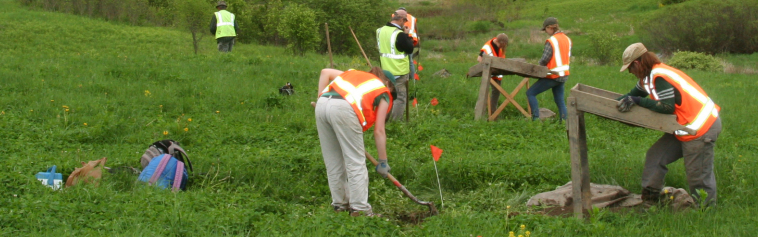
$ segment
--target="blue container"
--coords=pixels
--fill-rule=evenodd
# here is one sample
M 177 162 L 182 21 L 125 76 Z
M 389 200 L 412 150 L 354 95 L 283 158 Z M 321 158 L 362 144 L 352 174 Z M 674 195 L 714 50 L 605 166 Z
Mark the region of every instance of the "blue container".
M 57 190 L 61 188 L 63 183 L 62 177 L 62 173 L 56 173 L 56 166 L 54 165 L 45 172 L 37 172 L 36 177 L 40 182 L 41 180 L 42 184 L 50 187 L 54 190 Z

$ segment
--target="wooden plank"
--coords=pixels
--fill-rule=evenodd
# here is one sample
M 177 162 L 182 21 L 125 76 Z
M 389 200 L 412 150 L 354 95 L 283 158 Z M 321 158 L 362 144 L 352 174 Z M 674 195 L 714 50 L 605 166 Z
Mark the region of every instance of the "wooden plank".
M 479 93 L 477 101 L 475 108 L 475 120 L 485 119 L 487 115 L 485 110 L 488 103 L 487 92 L 489 82 L 490 78 L 490 59 L 486 58 L 482 60 L 483 65 L 485 68 L 482 73 L 482 79 L 480 85 Z
M 678 123 L 675 115 L 661 114 L 639 106 L 634 106 L 629 112 L 619 112 L 616 107 L 617 101 L 613 98 L 616 94 L 601 92 L 586 85 L 577 84 L 570 92 L 570 96 L 575 97 L 577 101 L 577 108 L 578 110 L 594 114 L 614 120 L 638 126 L 665 132 L 672 133 L 677 130 L 684 130 L 692 134 L 695 132 Z M 600 93 L 602 96 L 589 93 L 591 92 Z
M 578 125 L 578 138 L 577 142 L 579 150 L 581 170 L 580 174 L 581 176 L 581 198 L 582 210 L 591 210 L 592 208 L 591 203 L 592 199 L 590 179 L 590 174 L 588 160 L 588 152 L 586 138 L 586 126 L 584 116 L 584 112 L 577 111 Z M 588 212 L 588 215 L 591 215 L 591 212 Z
M 580 91 L 595 95 L 606 98 L 612 99 L 614 100 L 622 96 L 623 94 L 618 93 L 597 88 L 582 84 L 577 84 L 572 90 L 575 88 Z
M 489 56 L 484 56 L 482 62 L 469 68 L 468 77 L 482 77 L 484 73 L 486 65 L 483 64 L 489 59 L 490 66 L 489 75 L 519 75 L 524 77 L 543 78 L 547 76 L 550 71 L 547 67 L 527 63 L 522 61 L 524 59 L 506 59 Z
M 584 173 L 584 167 L 583 160 L 586 162 L 582 157 L 583 149 L 586 156 L 586 133 L 583 132 L 583 112 L 577 109 L 577 99 L 571 96 L 567 98 L 567 124 L 569 132 L 569 139 L 571 162 L 572 192 L 572 204 L 575 217 L 579 218 L 583 218 L 583 203 L 585 202 L 584 197 L 585 198 L 583 185 L 585 175 L 588 177 L 589 175 Z

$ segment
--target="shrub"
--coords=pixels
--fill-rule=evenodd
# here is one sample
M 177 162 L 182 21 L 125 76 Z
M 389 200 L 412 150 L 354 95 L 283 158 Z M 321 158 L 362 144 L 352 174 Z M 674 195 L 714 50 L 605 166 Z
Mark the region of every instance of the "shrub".
M 179 6 L 180 24 L 191 33 L 193 40 L 193 46 L 195 54 L 197 54 L 199 49 L 199 44 L 208 28 L 207 21 L 207 9 L 212 6 L 203 0 L 183 0 L 185 3 L 177 5 Z
M 588 37 L 590 41 L 590 47 L 583 54 L 588 57 L 596 59 L 599 64 L 604 64 L 619 63 L 622 53 L 623 48 L 620 44 L 619 37 L 613 33 L 609 31 L 597 31 L 588 33 Z
M 319 25 L 316 21 L 316 12 L 304 5 L 291 3 L 281 12 L 280 18 L 281 22 L 279 25 L 278 31 L 287 41 L 287 48 L 297 55 L 302 55 L 307 51 L 315 49 L 320 42 L 321 37 L 318 33 L 319 29 Z
M 702 0 L 700 1 L 691 1 L 667 7 L 658 13 L 650 17 L 648 21 L 643 24 L 642 28 L 646 35 L 643 40 L 648 45 L 667 53 L 679 50 L 686 51 L 704 52 L 709 54 L 722 53 L 749 53 L 758 52 L 758 23 L 758 3 L 754 1 L 744 1 L 728 0 L 724 1 Z
M 491 24 L 489 21 L 483 21 L 479 20 L 481 21 L 475 21 L 470 23 L 469 26 L 469 30 L 476 33 L 485 33 L 489 31 Z
M 683 51 L 675 52 L 672 57 L 667 63 L 669 65 L 677 68 L 684 69 L 693 69 L 705 71 L 716 72 L 723 72 L 724 67 L 717 58 L 703 53 Z

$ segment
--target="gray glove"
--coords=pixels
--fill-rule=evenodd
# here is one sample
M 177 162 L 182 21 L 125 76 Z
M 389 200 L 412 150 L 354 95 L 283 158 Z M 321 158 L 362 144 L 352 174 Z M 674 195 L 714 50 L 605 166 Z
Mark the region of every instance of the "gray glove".
M 387 178 L 391 168 L 390 167 L 388 164 L 386 159 L 379 159 L 376 167 L 375 170 L 385 178 Z
M 633 97 L 635 96 L 628 96 L 623 98 L 617 102 L 617 107 L 618 111 L 622 112 L 626 112 L 630 111 L 633 106 L 636 105 L 634 98 Z

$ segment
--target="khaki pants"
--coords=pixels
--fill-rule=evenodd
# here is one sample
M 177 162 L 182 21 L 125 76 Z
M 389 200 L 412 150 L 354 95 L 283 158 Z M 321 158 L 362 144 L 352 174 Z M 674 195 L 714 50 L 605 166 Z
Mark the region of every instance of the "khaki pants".
M 405 111 L 405 104 L 407 103 L 408 93 L 407 83 L 408 83 L 410 73 L 402 76 L 396 77 L 395 88 L 397 94 L 397 98 L 394 98 L 391 112 L 390 117 L 393 120 L 401 120 Z
M 642 179 L 642 185 L 643 189 L 656 190 L 659 192 L 663 188 L 665 176 L 668 170 L 667 165 L 683 157 L 687 178 L 690 193 L 695 200 L 699 200 L 699 196 L 696 190 L 701 189 L 705 190 L 708 194 L 706 202 L 713 205 L 716 204 L 717 198 L 716 182 L 713 168 L 714 166 L 714 151 L 715 143 L 722 129 L 719 117 L 710 128 L 707 133 L 697 139 L 686 142 L 681 142 L 672 134 L 665 134 L 647 151 L 645 164 Z
M 343 99 L 320 97 L 315 108 L 317 128 L 323 157 L 325 163 L 332 200 L 332 206 L 344 209 L 348 208 L 358 211 L 369 211 L 373 208 L 368 202 L 368 177 L 362 128 L 354 111 L 350 104 Z

